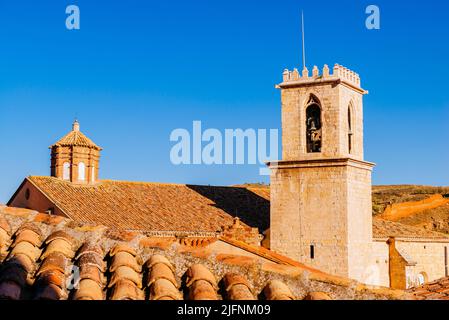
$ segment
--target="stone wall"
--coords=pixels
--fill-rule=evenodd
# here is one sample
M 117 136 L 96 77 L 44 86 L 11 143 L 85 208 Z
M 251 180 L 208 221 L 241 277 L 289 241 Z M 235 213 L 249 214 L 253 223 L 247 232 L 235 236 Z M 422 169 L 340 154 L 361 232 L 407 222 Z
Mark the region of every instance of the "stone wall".
M 329 273 L 348 277 L 363 281 L 369 274 L 369 267 L 372 261 L 371 254 L 372 230 L 370 184 L 370 173 L 371 167 L 359 161 L 344 160 L 280 162 L 273 166 L 274 170 L 271 179 L 271 210 L 270 249 Z M 310 255 L 313 249 L 315 256 Z

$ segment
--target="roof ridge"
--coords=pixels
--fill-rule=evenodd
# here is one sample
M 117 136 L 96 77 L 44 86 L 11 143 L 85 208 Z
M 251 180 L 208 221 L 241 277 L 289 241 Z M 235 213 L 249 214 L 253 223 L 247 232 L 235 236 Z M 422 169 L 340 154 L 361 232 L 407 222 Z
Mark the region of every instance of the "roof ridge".
M 57 146 L 78 146 L 94 148 L 99 150 L 103 149 L 102 148 L 95 144 L 93 141 L 80 131 L 74 130 L 72 130 L 64 136 L 54 144 L 49 147 L 51 148 Z

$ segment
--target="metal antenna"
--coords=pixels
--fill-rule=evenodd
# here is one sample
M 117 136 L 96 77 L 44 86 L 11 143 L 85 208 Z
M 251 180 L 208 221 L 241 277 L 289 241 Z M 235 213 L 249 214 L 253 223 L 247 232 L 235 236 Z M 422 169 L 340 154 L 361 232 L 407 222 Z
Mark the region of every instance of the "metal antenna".
M 306 61 L 305 44 L 305 35 L 304 20 L 304 16 L 303 11 L 301 11 L 302 21 L 302 42 L 303 60 L 303 68 L 306 68 Z

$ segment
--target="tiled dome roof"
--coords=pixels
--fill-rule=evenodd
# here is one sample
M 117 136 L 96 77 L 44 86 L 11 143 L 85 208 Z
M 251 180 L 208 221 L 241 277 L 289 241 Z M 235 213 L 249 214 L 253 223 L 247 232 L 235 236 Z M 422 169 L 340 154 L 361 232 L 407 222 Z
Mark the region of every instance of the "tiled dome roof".
M 94 142 L 84 135 L 80 130 L 79 124 L 76 120 L 73 125 L 72 131 L 70 132 L 57 142 L 49 148 L 51 148 L 57 146 L 61 146 L 65 147 L 70 146 L 74 146 L 92 148 L 98 150 L 102 150 L 101 147 L 97 146 Z

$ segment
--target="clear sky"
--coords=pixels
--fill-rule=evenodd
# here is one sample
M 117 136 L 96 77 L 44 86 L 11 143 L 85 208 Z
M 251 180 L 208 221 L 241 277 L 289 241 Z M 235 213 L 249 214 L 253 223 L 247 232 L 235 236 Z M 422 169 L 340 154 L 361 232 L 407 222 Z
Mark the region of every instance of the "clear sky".
M 49 147 L 68 132 L 75 117 L 79 119 L 82 131 L 103 147 L 100 172 L 102 178 L 129 180 L 224 185 L 269 180 L 259 175 L 259 165 L 229 166 L 175 166 L 171 164 L 169 134 L 176 128 L 191 128 L 193 120 L 201 120 L 204 128 L 280 128 L 280 95 L 273 85 L 280 82 L 283 69 L 300 66 L 300 9 L 305 11 L 308 66 L 340 63 L 358 72 L 362 78 L 362 86 L 371 92 L 365 99 L 365 159 L 377 163 L 373 176 L 374 184 L 416 184 L 449 185 L 449 132 L 447 123 L 449 118 L 449 2 L 438 0 L 416 1 L 353 1 L 234 0 L 110 1 L 75 0 L 67 1 L 0 1 L 0 202 L 6 202 L 27 175 L 49 175 Z M 65 28 L 65 7 L 70 4 L 77 4 L 81 11 L 81 30 L 70 31 Z M 381 8 L 381 30 L 367 30 L 365 9 L 371 3 Z

